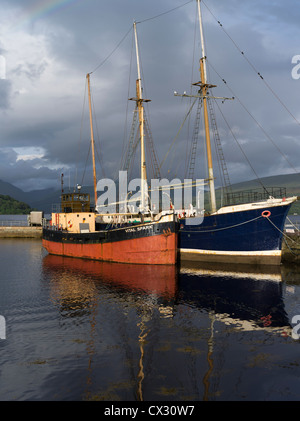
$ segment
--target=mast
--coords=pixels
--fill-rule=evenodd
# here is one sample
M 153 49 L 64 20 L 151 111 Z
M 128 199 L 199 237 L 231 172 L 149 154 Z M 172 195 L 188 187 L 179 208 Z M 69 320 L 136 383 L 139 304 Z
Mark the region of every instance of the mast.
M 202 95 L 203 103 L 204 120 L 205 128 L 206 144 L 208 167 L 208 175 L 210 192 L 211 208 L 211 212 L 216 212 L 216 204 L 215 191 L 213 170 L 212 157 L 211 146 L 210 133 L 208 113 L 207 104 L 207 100 L 208 88 L 213 86 L 207 84 L 206 58 L 205 54 L 204 39 L 202 22 L 201 9 L 200 4 L 201 0 L 197 0 L 198 5 L 198 9 L 200 30 L 202 57 L 200 60 L 200 71 L 201 83 L 200 83 Z
M 93 178 L 94 188 L 94 192 L 95 208 L 97 204 L 97 180 L 96 175 L 95 156 L 95 152 L 93 128 L 92 113 L 91 97 L 90 86 L 90 74 L 88 73 L 86 77 L 87 78 L 88 86 L 89 106 L 90 121 L 91 137 L 92 154 L 93 168 Z
M 138 42 L 136 26 L 136 21 L 133 25 L 134 26 L 135 42 L 136 48 L 137 64 L 138 78 L 136 82 L 136 97 L 135 99 L 137 104 L 139 116 L 140 141 L 141 143 L 141 211 L 144 212 L 146 208 L 146 193 L 145 188 L 147 184 L 146 163 L 145 154 L 144 127 L 144 111 L 143 102 L 150 101 L 142 99 L 141 75 L 140 70 L 139 51 L 138 46 Z

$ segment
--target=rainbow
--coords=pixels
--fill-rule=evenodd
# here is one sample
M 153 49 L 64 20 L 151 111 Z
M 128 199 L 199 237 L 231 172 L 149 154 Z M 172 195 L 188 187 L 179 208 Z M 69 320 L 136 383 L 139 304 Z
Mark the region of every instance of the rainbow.
M 39 19 L 44 18 L 48 16 L 58 12 L 82 0 L 40 0 L 36 1 L 34 5 L 25 9 L 22 13 L 15 25 L 19 27 L 29 23 L 29 24 Z

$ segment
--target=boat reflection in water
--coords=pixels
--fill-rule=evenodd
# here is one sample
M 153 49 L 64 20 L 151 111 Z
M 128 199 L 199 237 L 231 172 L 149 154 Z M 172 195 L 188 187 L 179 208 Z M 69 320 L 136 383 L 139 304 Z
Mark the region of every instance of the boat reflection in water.
M 133 338 L 125 335 L 126 315 L 120 309 L 125 300 L 127 308 L 136 308 L 138 313 L 136 327 L 138 331 L 135 344 L 139 346 L 138 367 L 138 372 L 136 376 L 136 396 L 139 401 L 143 401 L 142 384 L 144 377 L 144 369 L 143 365 L 144 349 L 149 331 L 148 323 L 155 308 L 159 311 L 160 317 L 166 318 L 171 317 L 175 304 L 175 298 L 177 294 L 177 269 L 175 265 L 141 265 L 113 263 L 57 256 L 48 254 L 43 261 L 43 268 L 45 276 L 50 279 L 51 297 L 53 301 L 59 308 L 60 314 L 64 317 L 87 316 L 91 323 L 90 331 L 91 341 L 95 342 L 94 332 L 105 325 L 105 330 L 114 334 L 119 333 L 121 342 L 132 342 Z M 114 298 L 118 304 L 112 304 L 105 316 L 105 320 L 101 319 L 101 323 L 97 317 L 97 307 L 103 305 L 104 300 L 109 301 L 110 298 Z M 92 365 L 92 361 L 97 345 L 93 343 L 88 350 L 89 358 L 89 370 Z M 91 384 L 92 373 L 90 373 L 87 384 Z M 86 393 L 87 399 L 91 398 L 89 393 Z M 126 343 L 122 347 L 127 348 Z
M 211 387 L 212 372 L 214 368 L 214 344 L 220 334 L 220 324 L 217 332 L 214 328 L 216 322 L 221 323 L 225 330 L 227 324 L 233 326 L 235 332 L 261 330 L 280 335 L 289 335 L 291 331 L 282 296 L 282 278 L 278 268 L 275 273 L 248 271 L 233 272 L 223 267 L 216 270 L 202 264 L 177 267 L 173 266 L 133 265 L 84 260 L 51 255 L 47 255 L 43 261 L 43 269 L 49 280 L 52 299 L 58 307 L 62 316 L 69 317 L 89 315 L 88 320 L 93 322 L 90 331 L 94 354 L 103 352 L 96 349 L 106 341 L 121 345 L 115 346 L 115 354 L 109 353 L 110 371 L 115 357 L 125 370 L 122 349 L 127 349 L 125 356 L 131 355 L 130 382 L 134 382 L 135 398 L 143 401 L 145 383 L 149 394 L 149 385 L 146 381 L 162 384 L 160 380 L 173 378 L 168 365 L 174 367 L 174 363 L 182 367 L 183 373 L 178 372 L 182 385 L 186 377 L 184 360 L 177 360 L 184 357 L 178 354 L 178 350 L 184 347 L 187 333 L 190 329 L 191 317 L 201 320 L 200 325 L 208 325 L 205 331 L 200 329 L 196 336 L 206 343 L 205 362 L 200 363 L 207 367 L 202 373 L 195 373 L 198 379 L 202 377 L 203 391 L 203 400 L 208 400 Z M 159 354 L 159 347 L 164 347 L 164 361 Z M 113 380 L 109 371 L 108 380 L 104 380 L 105 374 L 101 374 L 102 382 Z M 196 345 L 202 348 L 198 358 L 203 360 L 203 345 Z M 103 332 L 96 341 L 95 330 Z M 159 378 L 156 380 L 154 373 L 159 370 Z M 91 359 L 93 353 L 89 348 L 88 353 Z M 163 323 L 161 319 L 168 319 L 168 323 Z M 94 366 L 89 363 L 89 371 Z M 90 372 L 89 386 L 92 382 Z M 106 332 L 107 338 L 102 335 Z M 96 313 L 101 312 L 101 317 Z
M 99 283 L 107 287 L 116 288 L 120 288 L 124 291 L 135 293 L 154 294 L 165 299 L 171 299 L 175 297 L 177 285 L 177 268 L 173 265 L 142 265 L 115 263 L 94 260 L 78 259 L 67 257 L 51 255 L 47 255 L 43 261 L 44 268 L 60 275 L 54 279 L 61 281 L 60 282 L 61 291 L 64 295 L 67 292 L 74 295 L 74 284 L 67 283 L 72 280 L 72 273 L 78 279 L 84 280 L 81 291 L 76 291 L 84 296 L 86 292 L 90 293 L 90 285 L 86 281 L 92 279 L 95 283 L 91 289 L 95 292 L 93 288 Z
M 286 328 L 290 325 L 284 306 L 282 295 L 282 276 L 279 267 L 268 268 L 242 265 L 238 266 L 199 263 L 195 263 L 181 267 L 178 288 L 180 292 L 180 299 L 187 303 L 191 303 L 203 310 L 212 311 L 217 319 L 226 323 L 233 323 L 243 330 L 252 330 L 269 327 L 269 329 Z

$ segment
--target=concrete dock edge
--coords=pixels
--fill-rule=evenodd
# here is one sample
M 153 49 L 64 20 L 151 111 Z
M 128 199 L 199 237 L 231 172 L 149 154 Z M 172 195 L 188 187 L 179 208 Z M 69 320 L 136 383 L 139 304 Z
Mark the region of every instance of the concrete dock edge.
M 20 227 L 13 226 L 9 227 L 0 227 L 0 238 L 42 238 L 42 227 L 39 226 L 35 227 Z

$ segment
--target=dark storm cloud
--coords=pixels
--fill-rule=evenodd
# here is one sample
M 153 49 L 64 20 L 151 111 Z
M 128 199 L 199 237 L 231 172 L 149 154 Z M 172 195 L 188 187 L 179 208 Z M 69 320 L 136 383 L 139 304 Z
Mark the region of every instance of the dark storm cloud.
M 127 99 L 135 95 L 136 64 L 131 27 L 134 20 L 141 22 L 137 25 L 141 56 L 144 97 L 151 99 L 147 111 L 159 160 L 163 160 L 183 120 L 188 107 L 186 99 L 174 97 L 173 92 L 190 92 L 190 84 L 199 80 L 199 31 L 195 24 L 196 1 L 166 14 L 162 14 L 187 2 L 181 1 L 123 1 L 74 1 L 65 7 L 44 15 L 34 16 L 29 13 L 39 2 L 12 0 L 5 3 L 7 16 L 15 16 L 16 24 L 2 25 L 0 44 L 5 52 L 8 69 L 6 80 L 0 79 L 0 148 L 5 148 L 6 159 L 0 177 L 19 186 L 32 186 L 35 176 L 48 187 L 50 183 L 56 184 L 61 171 L 84 174 L 89 148 L 89 127 L 85 77 L 87 72 L 95 71 L 91 76 L 93 99 L 96 114 L 95 131 L 97 142 L 101 144 L 102 158 L 106 175 L 112 178 L 120 164 L 124 145 L 127 141 L 134 104 Z M 231 134 L 227 124 L 231 127 L 259 176 L 291 171 L 290 163 L 297 167 L 300 129 L 292 115 L 299 119 L 297 91 L 300 82 L 291 78 L 292 56 L 300 53 L 298 45 L 300 8 L 295 0 L 269 2 L 265 0 L 245 1 L 230 0 L 225 3 L 214 0 L 205 0 L 202 6 L 210 81 L 218 86 L 214 93 L 218 96 L 236 96 L 235 100 L 219 105 L 227 121 L 217 112 L 225 157 L 232 174 L 232 182 L 254 177 L 252 171 Z M 183 167 L 186 153 L 186 131 L 184 137 L 178 140 L 166 160 L 162 170 L 174 172 L 179 164 Z M 29 147 L 43 150 L 43 157 L 23 159 Z M 269 84 L 292 113 L 287 112 L 265 83 Z M 7 155 L 8 148 L 14 148 L 18 151 Z M 263 74 L 263 81 L 256 73 Z M 82 118 L 83 104 L 86 109 Z M 126 122 L 126 108 L 129 116 Z M 183 178 L 183 171 L 177 175 Z M 196 33 L 195 52 L 194 37 Z
M 10 183 L 18 185 L 21 188 L 25 190 L 33 190 L 46 187 L 53 187 L 53 183 L 59 183 L 58 175 L 58 171 L 53 171 L 47 167 L 47 162 L 44 162 L 39 159 L 33 159 L 29 161 L 19 160 L 17 158 L 17 152 L 7 148 L 1 150 L 0 163 L 0 180 L 9 180 Z M 28 180 L 35 181 L 32 185 L 28 184 Z M 23 181 L 21 180 L 20 174 L 24 174 Z

